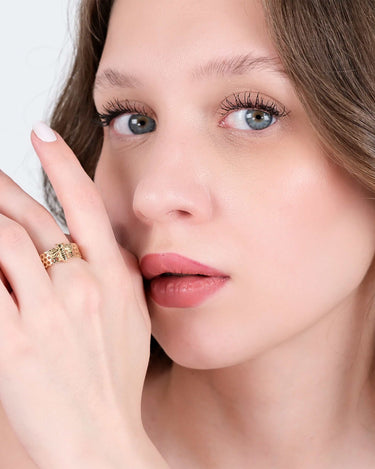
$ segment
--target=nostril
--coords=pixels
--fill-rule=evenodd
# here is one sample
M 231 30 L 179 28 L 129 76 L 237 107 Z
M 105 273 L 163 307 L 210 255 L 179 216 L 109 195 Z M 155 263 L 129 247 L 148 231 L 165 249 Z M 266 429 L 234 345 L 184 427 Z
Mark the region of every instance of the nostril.
M 188 218 L 192 216 L 192 215 L 193 214 L 186 210 L 182 210 L 178 209 L 177 210 L 173 210 L 169 212 L 169 214 L 171 217 L 175 217 Z

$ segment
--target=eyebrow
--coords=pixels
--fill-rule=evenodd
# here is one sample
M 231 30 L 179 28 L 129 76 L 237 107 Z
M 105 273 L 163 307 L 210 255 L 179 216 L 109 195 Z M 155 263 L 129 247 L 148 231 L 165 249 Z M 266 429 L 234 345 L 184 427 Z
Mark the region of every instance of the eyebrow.
M 252 71 L 261 70 L 269 71 L 279 73 L 285 76 L 285 72 L 278 57 L 270 57 L 260 56 L 256 57 L 251 54 L 246 54 L 214 59 L 205 64 L 199 66 L 191 72 L 191 80 L 198 81 L 213 76 L 221 77 L 225 78 L 230 76 L 243 75 Z M 94 85 L 94 89 L 99 89 L 115 87 L 124 88 L 133 88 L 142 87 L 143 83 L 135 76 L 112 68 L 108 68 L 96 76 Z

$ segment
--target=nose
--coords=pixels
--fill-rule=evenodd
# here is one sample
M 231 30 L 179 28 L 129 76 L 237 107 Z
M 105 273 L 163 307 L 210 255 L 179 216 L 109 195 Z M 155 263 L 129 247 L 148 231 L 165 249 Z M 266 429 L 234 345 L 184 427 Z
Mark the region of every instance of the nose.
M 210 219 L 213 211 L 212 198 L 207 178 L 207 169 L 202 168 L 197 158 L 193 158 L 184 151 L 177 151 L 168 147 L 159 152 L 154 151 L 147 155 L 147 160 L 142 169 L 134 191 L 133 202 L 133 211 L 136 217 L 142 222 L 149 225 L 180 221 L 192 223 L 202 223 Z

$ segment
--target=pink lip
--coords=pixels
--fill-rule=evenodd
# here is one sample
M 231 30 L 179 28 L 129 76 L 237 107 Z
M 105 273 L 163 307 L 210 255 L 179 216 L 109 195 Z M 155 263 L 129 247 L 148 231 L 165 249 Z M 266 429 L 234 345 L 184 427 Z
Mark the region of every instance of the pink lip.
M 145 279 L 149 281 L 149 292 L 152 299 L 161 306 L 170 307 L 196 307 L 221 288 L 230 279 L 228 275 L 213 268 L 174 253 L 164 253 L 162 254 L 150 254 L 145 256 L 141 259 L 140 266 L 141 272 Z

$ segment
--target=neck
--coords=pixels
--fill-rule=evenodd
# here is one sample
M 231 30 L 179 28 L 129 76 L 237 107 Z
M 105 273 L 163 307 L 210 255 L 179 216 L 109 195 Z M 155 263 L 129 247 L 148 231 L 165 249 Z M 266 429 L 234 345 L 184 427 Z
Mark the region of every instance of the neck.
M 170 431 L 171 442 L 176 434 L 199 454 L 199 447 L 207 459 L 207 437 L 211 443 L 212 451 L 209 461 L 219 458 L 213 467 L 231 467 L 227 464 L 233 460 L 233 455 L 247 461 L 259 461 L 254 467 L 302 468 L 310 467 L 305 461 L 310 461 L 312 467 L 337 467 L 324 463 L 323 458 L 334 458 L 333 453 L 337 450 L 345 460 L 345 447 L 351 452 L 346 442 L 362 444 L 366 438 L 373 438 L 368 430 L 368 425 L 374 425 L 374 418 L 368 419 L 370 407 L 375 408 L 372 398 L 370 372 L 373 355 L 372 349 L 373 343 L 372 328 L 366 320 L 366 314 L 355 311 L 353 300 L 349 300 L 312 327 L 289 340 L 258 356 L 238 365 L 221 369 L 207 370 L 192 370 L 174 364 L 168 376 L 165 392 L 164 426 Z

